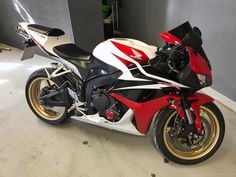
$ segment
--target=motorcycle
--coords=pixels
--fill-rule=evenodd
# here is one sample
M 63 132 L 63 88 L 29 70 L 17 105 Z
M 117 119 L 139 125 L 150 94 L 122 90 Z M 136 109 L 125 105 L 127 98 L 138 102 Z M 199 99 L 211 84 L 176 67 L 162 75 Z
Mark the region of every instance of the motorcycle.
M 50 67 L 39 69 L 30 75 L 26 84 L 25 95 L 29 106 L 35 115 L 44 122 L 55 125 L 66 123 L 70 118 L 110 129 L 141 136 L 146 135 L 151 128 L 154 142 L 156 147 L 166 159 L 176 163 L 189 165 L 199 163 L 207 159 L 217 151 L 223 141 L 225 129 L 223 114 L 213 102 L 213 98 L 198 92 L 202 88 L 212 85 L 211 65 L 202 47 L 201 31 L 196 27 L 192 27 L 188 21 L 167 32 L 161 33 L 160 37 L 165 41 L 164 47 L 155 47 L 134 39 L 122 38 L 115 38 L 109 39 L 97 45 L 91 54 L 70 42 L 63 30 L 22 22 L 17 28 L 17 33 L 25 38 L 25 50 L 22 60 L 32 58 L 36 47 L 38 47 L 56 61 Z

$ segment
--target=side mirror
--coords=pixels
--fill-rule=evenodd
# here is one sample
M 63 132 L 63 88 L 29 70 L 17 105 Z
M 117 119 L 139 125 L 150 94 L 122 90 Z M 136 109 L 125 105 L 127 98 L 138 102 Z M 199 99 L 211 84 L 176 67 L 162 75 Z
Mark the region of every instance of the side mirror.
M 189 46 L 195 49 L 199 48 L 200 46 L 201 48 L 202 42 L 201 36 L 197 33 L 199 32 L 196 32 L 192 30 L 193 31 L 191 31 L 185 35 L 182 41 L 182 44 L 186 46 Z
M 201 30 L 197 27 L 195 27 L 197 26 L 193 27 L 193 31 L 194 31 L 200 35 L 201 37 L 202 35 L 202 34 Z

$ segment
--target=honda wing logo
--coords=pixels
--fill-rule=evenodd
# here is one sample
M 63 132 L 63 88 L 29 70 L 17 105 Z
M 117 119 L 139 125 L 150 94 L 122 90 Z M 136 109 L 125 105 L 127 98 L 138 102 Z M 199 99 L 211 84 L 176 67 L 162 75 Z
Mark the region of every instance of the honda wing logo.
M 132 51 L 134 55 L 130 55 L 131 58 L 133 58 L 137 59 L 142 60 L 141 56 L 142 58 L 142 54 L 141 54 L 135 50 L 131 48 L 131 52 Z

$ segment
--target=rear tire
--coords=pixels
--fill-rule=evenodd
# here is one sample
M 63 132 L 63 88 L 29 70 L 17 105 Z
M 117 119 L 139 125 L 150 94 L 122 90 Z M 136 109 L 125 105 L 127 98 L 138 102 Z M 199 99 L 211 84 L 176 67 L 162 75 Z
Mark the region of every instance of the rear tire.
M 49 80 L 46 73 L 44 69 L 40 69 L 31 74 L 26 84 L 25 93 L 26 99 L 28 104 L 30 108 L 37 117 L 41 120 L 45 122 L 50 124 L 55 125 L 61 124 L 66 122 L 70 119 L 71 113 L 68 113 L 67 111 L 69 107 L 54 107 L 46 108 L 42 105 L 41 104 L 38 98 L 39 98 L 40 90 L 44 81 L 44 85 L 45 83 L 51 84 L 55 87 L 57 88 L 61 86 L 64 82 L 64 80 L 60 77 L 52 78 Z M 50 74 L 53 70 L 49 68 L 47 68 Z M 57 109 L 55 110 L 52 109 Z
M 173 118 L 176 122 L 176 110 L 168 108 L 164 109 L 157 116 L 153 128 L 154 128 L 153 133 L 154 142 L 156 146 L 161 152 L 165 158 L 169 160 L 180 164 L 189 165 L 196 164 L 206 160 L 212 156 L 216 152 L 220 146 L 223 140 L 225 132 L 225 125 L 222 113 L 214 103 L 208 103 L 201 106 L 200 110 L 202 114 L 201 115 L 202 120 L 204 127 L 204 133 L 203 137 L 206 138 L 204 143 L 199 142 L 199 147 L 195 147 L 191 144 L 189 148 L 187 143 L 183 144 L 183 140 L 177 136 L 176 137 L 171 134 L 170 125 L 173 124 Z M 203 117 L 203 110 L 207 116 Z M 209 119 L 210 123 L 206 123 L 208 122 L 207 118 Z M 187 147 L 184 150 L 184 144 Z M 200 140 L 203 141 L 204 139 Z

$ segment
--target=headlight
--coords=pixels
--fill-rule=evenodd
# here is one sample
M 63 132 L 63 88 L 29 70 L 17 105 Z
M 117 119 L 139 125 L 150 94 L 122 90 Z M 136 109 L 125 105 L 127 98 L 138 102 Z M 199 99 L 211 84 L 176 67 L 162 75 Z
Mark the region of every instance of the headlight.
M 200 85 L 205 85 L 206 83 L 206 76 L 201 74 L 197 74 L 197 75 Z

